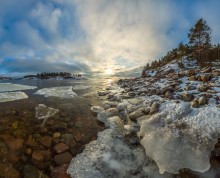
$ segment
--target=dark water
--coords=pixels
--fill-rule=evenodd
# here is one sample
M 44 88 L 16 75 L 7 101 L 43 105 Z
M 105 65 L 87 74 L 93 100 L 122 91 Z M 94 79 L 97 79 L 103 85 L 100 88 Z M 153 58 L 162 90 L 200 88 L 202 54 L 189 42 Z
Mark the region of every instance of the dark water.
M 23 177 L 26 173 L 25 171 L 28 165 L 34 166 L 35 169 L 50 177 L 51 177 L 51 170 L 63 163 L 57 163 L 54 158 L 58 154 L 54 152 L 54 146 L 59 143 L 64 143 L 69 146 L 68 152 L 73 157 L 84 149 L 85 145 L 96 138 L 97 133 L 105 128 L 96 121 L 96 116 L 92 116 L 90 109 L 91 105 L 99 105 L 104 98 L 97 96 L 97 90 L 103 88 L 113 80 L 110 79 L 101 79 L 97 80 L 84 80 L 80 81 L 70 80 L 20 80 L 8 81 L 11 83 L 22 84 L 32 86 L 37 86 L 37 89 L 23 91 L 28 95 L 28 99 L 0 103 L 0 174 L 3 168 L 4 169 L 12 170 L 1 175 L 3 177 L 17 176 L 16 171 L 19 173 L 18 176 Z M 74 98 L 68 98 L 46 97 L 33 94 L 39 89 L 51 87 L 66 86 L 74 86 L 77 85 L 91 86 L 87 89 L 77 90 L 74 91 L 78 96 Z M 41 126 L 42 121 L 35 118 L 35 109 L 38 104 L 45 104 L 45 105 L 60 110 L 57 114 L 48 120 L 44 127 Z M 50 146 L 46 147 L 40 143 L 43 137 L 48 136 L 52 140 Z M 43 156 L 43 160 L 37 160 L 33 158 L 33 152 L 41 150 Z M 65 141 L 62 136 L 69 133 L 70 141 Z M 54 138 L 53 135 L 58 132 L 61 136 L 58 138 Z M 29 143 L 30 139 L 36 143 L 34 146 Z

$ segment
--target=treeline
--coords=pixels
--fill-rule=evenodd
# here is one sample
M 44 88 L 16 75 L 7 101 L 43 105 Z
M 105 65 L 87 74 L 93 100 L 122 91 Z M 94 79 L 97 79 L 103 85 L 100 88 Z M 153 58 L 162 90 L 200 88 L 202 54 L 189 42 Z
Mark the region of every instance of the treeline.
M 67 78 L 65 79 L 70 78 L 81 77 L 81 74 L 72 74 L 68 72 L 42 72 L 44 73 L 39 73 L 35 75 L 28 75 L 24 76 L 24 78 L 28 78 L 35 77 L 41 79 L 55 78 L 58 77 Z
M 188 38 L 189 40 L 187 44 L 179 43 L 178 46 L 170 51 L 164 56 L 157 60 L 152 61 L 154 62 L 149 63 L 145 66 L 143 71 L 153 69 L 157 69 L 155 68 L 161 67 L 174 60 L 176 60 L 180 66 L 183 66 L 180 60 L 184 58 L 182 57 L 186 57 L 189 59 L 195 59 L 201 67 L 215 64 L 215 62 L 220 62 L 220 44 L 215 45 L 211 44 L 211 30 L 204 19 L 199 19 L 196 23 L 194 27 L 191 28 L 188 34 Z

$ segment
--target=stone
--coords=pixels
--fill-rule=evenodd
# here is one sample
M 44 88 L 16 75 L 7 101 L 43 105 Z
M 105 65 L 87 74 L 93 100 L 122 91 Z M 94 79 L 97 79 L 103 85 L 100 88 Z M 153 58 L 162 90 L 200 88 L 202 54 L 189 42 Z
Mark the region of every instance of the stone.
M 18 171 L 11 166 L 12 165 L 8 165 L 6 164 L 0 163 L 0 177 L 3 178 L 19 178 L 21 177 Z
M 157 102 L 153 102 L 152 106 L 151 106 L 149 114 L 154 114 L 158 112 L 160 104 Z
M 56 132 L 53 134 L 53 138 L 56 138 L 54 139 L 59 138 L 60 138 L 61 134 L 60 132 Z
M 185 89 L 187 90 L 185 91 L 193 90 L 197 89 L 196 86 L 191 85 L 187 85 Z
M 207 85 L 200 85 L 199 89 L 201 92 L 205 92 L 209 89 L 211 88 Z
M 201 76 L 201 80 L 204 82 L 208 82 L 211 78 L 212 77 L 208 74 L 203 75 Z
M 18 121 L 16 121 L 12 123 L 12 127 L 13 129 L 17 129 L 18 127 Z
M 185 93 L 181 93 L 183 94 L 181 95 L 183 100 L 187 102 L 190 102 L 193 98 L 193 94 L 184 92 Z
M 34 150 L 32 154 L 32 160 L 35 162 L 42 162 L 45 161 L 43 162 L 48 161 L 51 159 L 51 152 L 48 150 Z
M 192 100 L 191 105 L 193 108 L 198 108 L 199 106 L 199 105 L 198 101 L 193 101 Z
M 107 117 L 111 117 L 119 115 L 118 114 L 118 110 L 115 108 L 110 108 L 106 110 Z
M 39 174 L 37 168 L 31 165 L 26 165 L 25 167 L 24 165 L 23 174 L 24 178 L 39 178 Z
M 191 76 L 187 79 L 190 81 L 196 81 L 197 79 L 197 77 L 195 76 Z
M 130 119 L 131 120 L 135 122 L 137 121 L 137 117 L 138 118 L 145 115 L 145 114 L 142 109 L 138 109 L 140 110 L 137 110 L 133 112 L 128 115 Z
M 71 134 L 70 134 L 66 133 L 68 134 L 63 134 L 61 137 L 61 141 L 66 144 L 69 145 L 73 139 L 73 135 Z
M 26 145 L 27 145 L 31 147 L 37 147 L 37 145 L 38 145 L 36 141 L 34 140 L 32 135 L 30 135 L 29 134 L 28 139 L 26 143 Z
M 66 163 L 70 163 L 70 161 L 71 161 L 73 157 L 72 156 L 69 152 L 64 152 L 66 153 L 62 153 L 54 156 L 54 161 L 57 165 L 61 165 Z
M 7 147 L 8 145 L 9 150 L 14 151 L 16 151 L 22 148 L 23 144 L 23 140 L 19 138 L 13 138 L 11 139 L 6 141 Z
M 71 178 L 70 175 L 67 174 L 67 170 L 69 165 L 67 164 L 63 164 L 63 165 L 53 168 L 52 169 L 51 174 L 51 178 Z
M 168 90 L 165 94 L 165 98 L 172 99 L 172 93 L 169 91 Z
M 52 143 L 52 137 L 48 136 L 43 136 L 45 137 L 42 137 L 38 140 L 40 144 L 41 144 L 45 147 L 50 148 Z
M 205 96 L 201 96 L 198 101 L 199 105 L 203 105 L 207 103 L 207 100 Z
M 53 149 L 54 149 L 55 152 L 59 154 L 60 153 L 62 153 L 68 150 L 69 148 L 69 146 L 63 143 L 58 143 L 60 144 L 55 145 Z
M 191 76 L 195 75 L 195 70 L 192 69 L 188 71 L 188 75 Z
M 123 103 L 119 103 L 117 106 L 117 108 L 119 112 L 122 111 L 123 111 L 127 109 L 127 106 Z
M 104 111 L 104 108 L 103 108 L 99 106 L 92 106 L 91 109 L 92 114 L 96 115 L 101 112 Z
M 28 154 L 28 156 L 32 154 L 32 149 L 30 148 L 26 148 L 24 151 L 27 156 Z

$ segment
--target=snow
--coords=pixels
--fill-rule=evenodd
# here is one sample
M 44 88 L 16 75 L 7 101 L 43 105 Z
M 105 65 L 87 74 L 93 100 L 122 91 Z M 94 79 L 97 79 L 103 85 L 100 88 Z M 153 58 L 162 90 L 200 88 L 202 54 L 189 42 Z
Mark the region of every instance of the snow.
M 198 108 L 194 109 L 190 107 L 190 104 L 185 102 L 177 103 L 171 101 L 167 101 L 161 105 L 160 112 L 156 114 L 142 122 L 141 128 L 139 135 L 143 137 L 141 143 L 144 147 L 147 155 L 151 157 L 157 164 L 161 173 L 167 172 L 172 173 L 178 173 L 180 169 L 185 168 L 189 168 L 196 171 L 203 172 L 207 171 L 210 167 L 209 161 L 211 152 L 212 151 L 217 140 L 220 135 L 219 126 L 220 128 L 220 109 L 215 106 L 209 106 L 202 108 Z
M 72 86 L 72 90 L 82 90 L 87 89 L 92 87 L 90 86 L 81 85 L 77 85 L 73 87 Z
M 28 97 L 24 92 L 18 91 L 20 92 L 8 92 L 0 93 L 0 103 L 5 102 L 17 100 L 28 98 Z
M 21 84 L 4 83 L 0 83 L 0 92 L 6 92 L 6 91 L 8 92 L 13 91 L 17 91 L 26 90 L 38 88 L 34 86 L 21 85 Z
M 53 97 L 68 98 L 73 98 L 77 96 L 77 94 L 72 91 L 72 86 L 66 86 L 64 87 L 57 87 L 45 88 L 38 90 L 35 94 L 39 95 L 43 95 L 45 97 Z

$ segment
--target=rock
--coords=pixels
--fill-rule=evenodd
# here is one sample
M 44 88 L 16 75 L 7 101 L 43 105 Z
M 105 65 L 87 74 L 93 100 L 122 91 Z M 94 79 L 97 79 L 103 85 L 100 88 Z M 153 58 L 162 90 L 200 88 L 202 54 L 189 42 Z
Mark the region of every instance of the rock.
M 117 106 L 117 108 L 119 112 L 122 111 L 126 110 L 127 108 L 127 106 L 125 104 L 121 103 L 120 102 Z
M 17 129 L 18 127 L 18 121 L 16 121 L 12 123 L 12 127 L 13 129 Z
M 31 147 L 36 147 L 38 145 L 36 141 L 34 140 L 32 135 L 30 135 L 29 134 L 28 139 L 26 143 L 26 145 L 30 146 Z
M 38 141 L 39 141 L 39 143 L 48 148 L 50 148 L 52 143 L 52 137 L 48 136 L 43 136 L 45 137 L 41 137 Z
M 191 105 L 193 108 L 198 108 L 199 106 L 199 105 L 198 101 L 193 101 L 192 100 Z
M 150 111 L 150 107 L 146 107 L 148 108 L 143 108 L 142 112 L 147 115 L 148 115 Z
M 48 150 L 34 150 L 32 154 L 32 161 L 35 162 L 42 162 L 45 161 L 43 162 L 48 161 L 51 159 L 51 152 Z
M 185 93 L 187 92 L 183 93 L 182 92 L 182 96 L 181 94 L 183 100 L 187 102 L 189 102 L 193 99 L 193 95 L 190 93 Z
M 72 156 L 69 152 L 64 152 L 66 153 L 62 153 L 54 156 L 54 161 L 57 165 L 61 165 L 66 163 L 70 163 L 70 161 L 71 161 L 73 157 Z
M 67 170 L 69 165 L 68 164 L 64 164 L 58 167 L 53 168 L 51 172 L 51 178 L 71 178 L 70 175 L 67 174 Z
M 115 107 L 118 105 L 118 102 L 104 101 L 102 104 L 105 110 L 106 109 L 107 109 Z
M 207 101 L 206 97 L 202 96 L 201 96 L 198 101 L 199 105 L 203 105 L 207 103 Z
M 53 134 L 53 138 L 60 138 L 61 134 L 60 132 L 56 132 Z
M 30 148 L 26 148 L 24 152 L 25 152 L 25 154 L 29 156 L 30 155 L 32 154 L 32 149 Z
M 197 77 L 195 76 L 191 76 L 187 79 L 190 81 L 196 81 L 197 79 Z
M 106 91 L 102 90 L 104 91 L 98 91 L 98 95 L 100 96 L 104 96 L 108 94 L 109 92 L 110 91 Z
M 197 86 L 187 85 L 185 89 L 186 89 L 186 91 L 198 89 L 195 87 Z
M 19 138 L 13 138 L 11 139 L 10 139 L 4 142 L 7 144 L 7 145 L 9 149 L 9 150 L 14 151 L 16 151 L 22 148 L 23 146 L 23 140 Z
M 204 82 L 208 82 L 211 78 L 211 76 L 207 74 L 201 76 L 201 80 Z
M 35 167 L 31 165 L 26 165 L 23 170 L 23 174 L 24 178 L 39 178 L 39 173 L 36 167 Z
M 138 118 L 145 115 L 145 114 L 142 109 L 140 109 L 138 110 L 133 112 L 129 114 L 130 121 L 131 120 L 135 122 L 137 121 L 137 117 Z
M 63 143 L 60 143 L 54 146 L 54 151 L 59 154 L 60 153 L 62 153 L 68 150 L 69 148 L 69 146 Z
M 18 171 L 11 166 L 12 165 L 8 165 L 6 164 L 0 163 L 0 177 L 3 178 L 19 178 L 21 177 Z
M 191 76 L 195 75 L 195 70 L 192 69 L 188 71 L 188 75 Z
M 99 106 L 95 106 L 91 107 L 91 112 L 95 115 L 96 115 L 101 112 L 104 111 L 104 108 L 103 108 Z
M 73 135 L 71 134 L 63 134 L 61 137 L 61 141 L 66 144 L 69 145 L 73 139 Z
M 119 115 L 118 114 L 118 110 L 115 108 L 110 108 L 106 110 L 107 117 L 111 117 Z
M 157 102 L 153 102 L 152 106 L 151 106 L 149 114 L 156 114 L 154 113 L 158 112 L 160 104 Z
M 169 91 L 168 90 L 165 94 L 165 98 L 172 99 L 172 93 Z
M 206 92 L 210 87 L 207 85 L 200 85 L 199 90 L 202 92 Z

